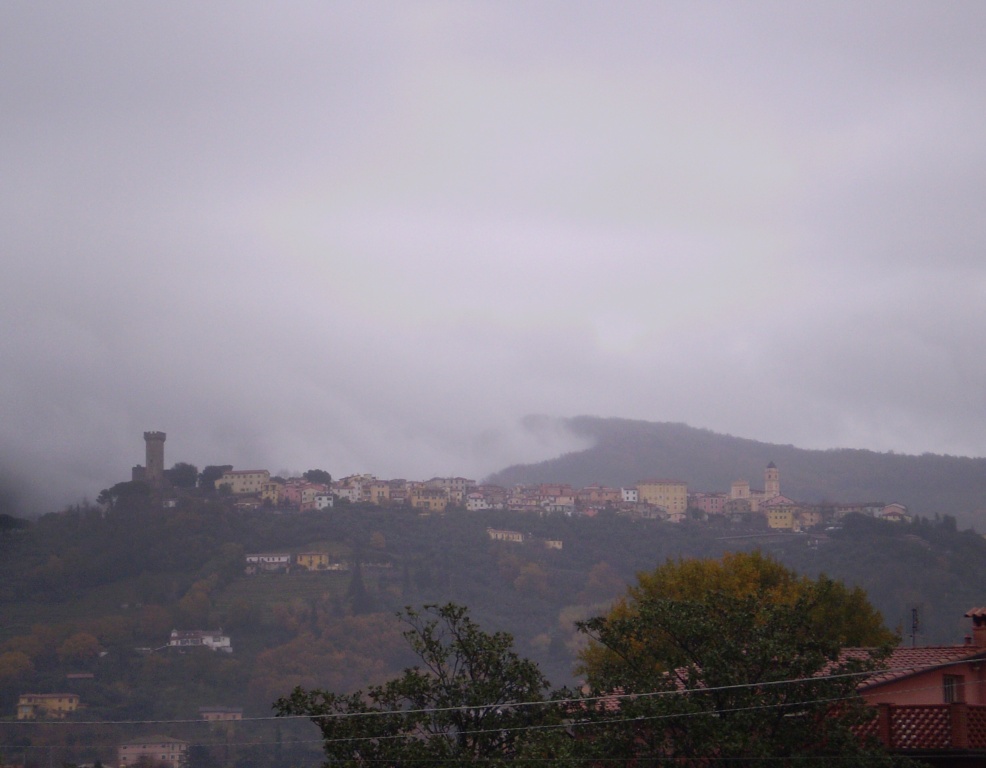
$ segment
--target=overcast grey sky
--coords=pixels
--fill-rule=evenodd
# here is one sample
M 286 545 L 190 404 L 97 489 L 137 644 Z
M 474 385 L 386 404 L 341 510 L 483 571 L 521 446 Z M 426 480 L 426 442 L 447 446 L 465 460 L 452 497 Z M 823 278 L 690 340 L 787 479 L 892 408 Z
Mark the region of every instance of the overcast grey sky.
M 564 435 L 525 431 L 524 414 L 615 416 L 673 422 L 798 446 L 986 455 L 986 2 L 649 2 L 57 3 L 32 1 L 0 4 L 0 361 L 0 470 L 47 505 L 98 493 L 143 460 L 142 430 L 167 430 L 166 459 L 254 467 L 418 477 L 455 473 L 475 476 L 575 447 Z

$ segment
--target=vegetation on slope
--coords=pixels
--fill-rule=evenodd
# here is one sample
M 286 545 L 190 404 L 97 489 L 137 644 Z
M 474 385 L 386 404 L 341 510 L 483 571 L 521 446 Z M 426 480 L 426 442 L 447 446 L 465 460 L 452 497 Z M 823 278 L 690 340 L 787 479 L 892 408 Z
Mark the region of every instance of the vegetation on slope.
M 82 505 L 47 517 L 0 539 L 0 718 L 12 718 L 19 693 L 76 691 L 87 709 L 75 719 L 93 721 L 196 719 L 199 706 L 242 706 L 246 716 L 267 717 L 272 702 L 300 684 L 346 691 L 383 682 L 409 663 L 394 613 L 408 605 L 454 602 L 467 606 L 480 624 L 514 634 L 519 652 L 535 660 L 554 685 L 572 683 L 575 655 L 585 642 L 574 623 L 604 610 L 636 576 L 671 557 L 719 556 L 728 551 L 763 550 L 797 571 L 816 578 L 820 572 L 864 588 L 889 623 L 906 629 L 911 605 L 923 605 L 925 633 L 918 642 L 956 642 L 966 630 L 961 614 L 984 601 L 978 573 L 986 553 L 986 541 L 969 531 L 958 531 L 953 518 L 899 526 L 866 518 L 848 518 L 841 529 L 818 535 L 787 535 L 693 522 L 677 525 L 602 515 L 595 518 L 536 517 L 519 513 L 453 511 L 438 517 L 356 505 L 312 513 L 235 512 L 229 499 L 188 497 L 175 509 L 160 509 L 149 498 L 107 511 Z M 99 749 L 139 730 L 125 725 L 32 729 L 9 721 L 0 725 L 0 744 L 75 741 L 73 760 L 111 759 L 111 751 Z M 244 575 L 244 553 L 312 551 L 330 551 L 341 560 L 362 563 L 358 571 Z M 183 654 L 163 649 L 171 629 L 221 628 L 231 634 L 234 652 L 230 655 L 201 650 Z M 275 744 L 279 726 L 284 750 L 296 724 L 262 721 L 239 733 L 245 739 Z M 490 541 L 486 527 L 517 530 L 527 535 L 524 545 Z M 176 726 L 174 735 L 202 739 L 195 722 Z M 563 541 L 562 551 L 544 548 L 546 539 Z

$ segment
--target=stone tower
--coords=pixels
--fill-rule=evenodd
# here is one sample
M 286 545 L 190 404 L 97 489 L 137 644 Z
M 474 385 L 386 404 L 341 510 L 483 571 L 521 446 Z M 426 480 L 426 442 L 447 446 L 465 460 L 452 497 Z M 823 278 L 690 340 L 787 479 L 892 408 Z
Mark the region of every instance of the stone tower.
M 780 490 L 779 471 L 772 460 L 765 469 L 764 480 L 764 495 L 765 499 L 772 498 L 781 495 Z
M 146 458 L 144 472 L 144 479 L 152 487 L 159 488 L 163 485 L 164 477 L 164 445 L 166 438 L 166 433 L 157 431 L 144 432 L 144 437 L 146 448 Z

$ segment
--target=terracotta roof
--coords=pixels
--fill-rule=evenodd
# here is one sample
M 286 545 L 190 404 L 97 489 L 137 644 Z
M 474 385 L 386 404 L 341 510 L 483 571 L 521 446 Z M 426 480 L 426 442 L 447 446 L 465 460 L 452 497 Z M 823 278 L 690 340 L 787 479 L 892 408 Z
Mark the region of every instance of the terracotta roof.
M 971 645 L 949 646 L 903 647 L 894 649 L 886 662 L 886 671 L 877 673 L 860 684 L 860 689 L 865 689 L 908 677 L 924 671 L 979 657 L 986 657 L 986 649 Z M 869 652 L 865 649 L 846 649 L 845 653 L 849 658 L 858 653 Z

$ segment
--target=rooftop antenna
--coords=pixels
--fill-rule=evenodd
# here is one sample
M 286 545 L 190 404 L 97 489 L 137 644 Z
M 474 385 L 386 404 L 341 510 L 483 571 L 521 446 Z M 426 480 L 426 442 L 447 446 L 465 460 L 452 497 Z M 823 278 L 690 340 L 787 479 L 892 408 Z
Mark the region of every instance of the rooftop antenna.
M 916 637 L 920 632 L 920 606 L 914 606 L 910 609 L 911 615 L 911 630 L 910 635 L 912 647 L 916 647 Z

